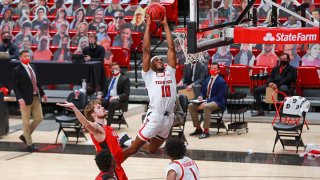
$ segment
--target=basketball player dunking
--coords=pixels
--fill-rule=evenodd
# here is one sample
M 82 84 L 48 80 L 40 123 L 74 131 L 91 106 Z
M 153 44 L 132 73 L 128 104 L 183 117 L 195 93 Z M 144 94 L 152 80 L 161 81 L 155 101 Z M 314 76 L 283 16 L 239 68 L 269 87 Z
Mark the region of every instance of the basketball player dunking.
M 166 34 L 166 38 L 168 46 L 167 59 L 168 64 L 165 68 L 162 60 L 158 55 L 151 58 L 150 45 L 150 17 L 146 14 L 146 27 L 143 42 L 143 54 L 142 77 L 144 79 L 148 93 L 149 99 L 149 108 L 143 124 L 140 129 L 136 138 L 128 148 L 124 150 L 124 159 L 137 152 L 139 148 L 143 146 L 144 149 L 151 153 L 156 153 L 167 137 L 172 125 L 174 117 L 173 111 L 176 99 L 176 84 L 175 73 L 176 61 L 175 48 L 171 33 L 167 21 L 166 16 L 160 22 L 163 26 Z

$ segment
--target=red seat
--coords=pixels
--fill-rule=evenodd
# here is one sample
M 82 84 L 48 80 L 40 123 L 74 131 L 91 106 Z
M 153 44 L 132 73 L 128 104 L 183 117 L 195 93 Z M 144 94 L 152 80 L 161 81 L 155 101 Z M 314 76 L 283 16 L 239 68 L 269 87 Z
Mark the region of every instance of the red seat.
M 77 34 L 77 30 L 69 30 L 69 32 L 68 33 L 70 38 L 72 38 Z
M 211 49 L 207 50 L 207 51 L 211 58 L 217 51 L 217 48 L 215 48 Z
M 261 52 L 261 50 L 256 49 L 252 49 L 252 52 L 256 58 Z
M 130 50 L 126 48 L 118 47 L 110 47 L 110 49 L 111 51 L 114 56 L 113 58 L 113 62 L 117 62 L 120 66 L 121 67 L 127 67 L 128 71 L 130 71 Z
M 50 46 L 49 48 L 53 55 L 53 53 L 60 47 L 56 46 Z
M 178 24 L 178 0 L 176 0 L 172 3 L 162 3 L 162 4 L 166 9 L 167 20 L 170 22 L 175 22 L 177 26 Z
M 49 33 L 50 36 L 52 37 L 57 34 L 58 30 L 50 30 Z
M 176 65 L 176 83 L 179 83 L 183 76 L 183 71 L 184 65 L 182 64 L 178 65 Z
M 113 20 L 113 17 L 111 16 L 105 16 L 104 19 L 107 25 L 108 24 Z
M 317 71 L 317 67 L 313 66 L 300 66 L 302 67 L 298 67 L 297 76 L 297 94 L 302 96 L 303 95 L 302 90 L 304 88 L 320 88 L 320 81 L 319 76 Z
M 133 20 L 133 16 L 125 16 L 125 21 L 127 22 L 131 22 Z
M 52 15 L 48 15 L 47 17 L 50 22 L 53 22 L 55 20 L 56 16 Z
M 131 35 L 133 42 L 130 49 L 132 50 L 130 51 L 134 51 L 136 47 L 137 48 L 138 46 L 138 51 L 140 51 L 141 53 L 142 49 L 142 45 L 140 45 L 142 42 L 142 34 L 139 32 L 131 32 Z
M 16 36 L 20 31 L 17 30 L 13 30 L 12 33 L 13 36 Z
M 297 52 L 300 57 L 303 57 L 307 52 L 303 50 L 301 50 Z
M 230 51 L 230 52 L 234 58 L 239 52 L 241 50 L 236 48 L 231 48 Z
M 219 64 L 220 72 L 219 74 L 223 77 L 227 84 L 228 84 L 228 79 L 229 81 L 228 76 L 228 70 L 227 72 L 228 66 L 220 65 Z
M 109 32 L 109 30 L 107 33 L 111 40 L 110 44 L 112 45 L 114 40 L 115 36 L 118 35 L 118 32 L 112 31 Z
M 232 65 L 228 68 L 230 69 L 229 74 L 228 82 L 230 89 L 231 92 L 235 92 L 233 87 L 237 86 L 244 87 L 249 87 L 252 92 L 253 89 L 252 82 L 251 82 L 249 74 L 249 67 L 244 65 Z
M 34 53 L 38 48 L 38 46 L 36 45 L 31 45 L 31 49 Z
M 76 46 L 70 46 L 69 48 L 72 53 L 74 53 L 76 51 L 78 47 Z

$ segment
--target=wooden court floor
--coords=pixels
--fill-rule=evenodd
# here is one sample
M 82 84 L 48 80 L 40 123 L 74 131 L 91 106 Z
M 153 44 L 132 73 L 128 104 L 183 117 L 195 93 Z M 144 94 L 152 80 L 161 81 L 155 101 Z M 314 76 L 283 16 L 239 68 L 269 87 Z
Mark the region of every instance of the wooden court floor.
M 188 142 L 188 156 L 194 159 L 200 168 L 201 179 L 266 179 L 270 180 L 287 179 L 320 179 L 320 159 L 315 160 L 301 157 L 298 155 L 304 152 L 302 147 L 296 155 L 294 148 L 289 148 L 284 151 L 279 143 L 274 154 L 272 150 L 275 134 L 269 122 L 270 117 L 266 117 L 263 122 L 249 122 L 249 132 L 239 135 L 235 132 L 229 132 L 228 136 L 223 129 L 217 136 L 215 128 L 211 130 L 211 136 L 207 139 L 200 140 L 196 137 L 191 137 L 187 135 L 194 130 L 190 119 L 186 125 L 186 134 Z M 22 133 L 21 128 L 21 119 L 10 119 L 10 133 L 6 136 L 1 137 L 0 142 L 0 179 L 7 180 L 25 180 L 44 179 L 48 180 L 79 179 L 87 180 L 94 179 L 98 173 L 94 160 L 94 149 L 91 141 L 80 140 L 79 144 L 75 146 L 75 141 L 71 140 L 63 149 L 60 136 L 58 144 L 54 144 L 58 125 L 52 120 L 45 120 L 34 133 L 33 137 L 34 141 L 40 148 L 42 152 L 34 153 L 26 152 L 23 144 L 19 141 L 18 136 Z M 130 180 L 150 180 L 165 179 L 164 170 L 169 161 L 167 157 L 163 154 L 150 155 L 142 152 L 140 152 L 124 161 L 123 166 Z M 118 132 L 122 132 L 126 131 L 131 137 L 135 137 L 138 130 L 141 124 L 141 113 L 127 118 L 126 119 L 130 127 L 122 126 Z M 310 130 L 304 129 L 303 135 L 303 139 L 306 144 L 311 143 L 320 144 L 320 125 L 310 125 Z

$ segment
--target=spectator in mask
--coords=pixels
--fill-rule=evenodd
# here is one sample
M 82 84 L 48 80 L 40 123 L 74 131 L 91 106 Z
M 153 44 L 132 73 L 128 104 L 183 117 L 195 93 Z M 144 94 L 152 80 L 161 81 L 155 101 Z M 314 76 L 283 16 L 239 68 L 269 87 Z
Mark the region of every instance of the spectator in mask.
M 293 66 L 289 64 L 290 60 L 290 58 L 289 54 L 285 53 L 283 53 L 280 57 L 280 65 L 274 67 L 267 81 L 267 84 L 258 87 L 254 89 L 254 96 L 258 113 L 257 111 L 254 115 L 253 113 L 252 116 L 263 116 L 265 115 L 264 110 L 262 104 L 262 99 L 261 95 L 266 93 L 266 87 L 269 87 L 275 90 L 277 89 L 287 94 L 288 91 L 290 87 L 291 83 L 295 82 L 296 76 L 296 70 Z
M 8 52 L 10 56 L 10 59 L 18 59 L 19 55 L 19 50 L 18 46 L 17 46 L 11 42 L 11 36 L 9 32 L 2 32 L 1 36 L 2 40 L 2 43 L 0 45 L 0 52 Z
M 130 91 L 130 82 L 128 77 L 120 73 L 120 65 L 115 62 L 113 62 L 111 66 L 112 73 L 112 77 L 108 78 L 107 81 L 106 85 L 103 92 L 103 96 L 99 96 L 98 98 L 101 98 L 102 104 L 108 111 L 108 115 L 107 122 L 108 125 L 112 125 L 111 124 L 115 111 L 123 106 L 125 106 L 124 104 L 128 103 Z
M 95 34 L 90 34 L 89 37 L 89 46 L 85 47 L 82 52 L 83 52 L 85 61 L 99 61 L 104 62 L 105 50 L 102 46 L 97 44 L 97 38 Z

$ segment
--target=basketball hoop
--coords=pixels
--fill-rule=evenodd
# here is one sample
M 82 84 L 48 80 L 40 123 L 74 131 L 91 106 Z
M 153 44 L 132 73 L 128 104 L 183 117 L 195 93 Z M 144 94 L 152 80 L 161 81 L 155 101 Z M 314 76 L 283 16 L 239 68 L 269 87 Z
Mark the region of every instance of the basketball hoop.
M 187 44 L 186 34 L 184 33 L 176 33 L 177 39 L 179 40 L 180 44 L 181 47 L 186 59 L 186 64 L 195 62 L 199 61 L 200 62 L 204 62 L 205 60 L 203 53 L 204 52 L 194 53 L 188 53 L 187 50 L 187 46 L 186 42 Z

